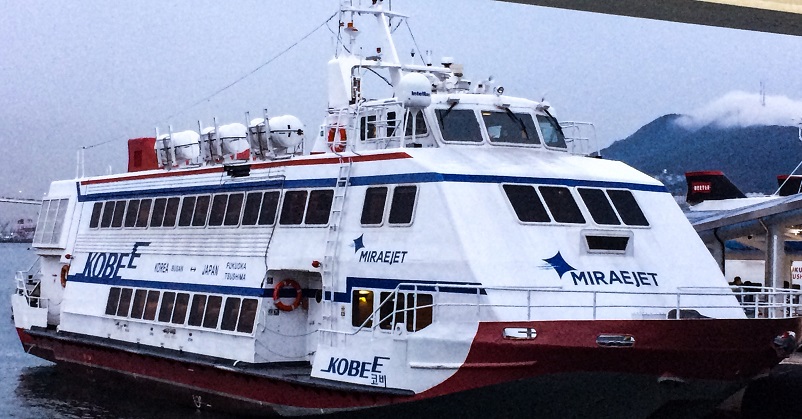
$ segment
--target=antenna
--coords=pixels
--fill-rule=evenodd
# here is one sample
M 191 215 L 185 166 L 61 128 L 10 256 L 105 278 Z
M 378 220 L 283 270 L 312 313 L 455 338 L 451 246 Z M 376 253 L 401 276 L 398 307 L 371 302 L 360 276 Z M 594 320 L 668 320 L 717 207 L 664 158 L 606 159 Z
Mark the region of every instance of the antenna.
M 766 106 L 765 97 L 765 82 L 761 80 L 760 85 L 761 104 L 764 108 Z

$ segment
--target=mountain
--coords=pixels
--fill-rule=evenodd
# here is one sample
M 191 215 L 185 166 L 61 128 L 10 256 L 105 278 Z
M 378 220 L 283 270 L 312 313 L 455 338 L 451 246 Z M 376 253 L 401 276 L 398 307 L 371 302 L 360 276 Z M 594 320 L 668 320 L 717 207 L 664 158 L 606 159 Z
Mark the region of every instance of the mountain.
M 745 193 L 773 193 L 777 188 L 777 175 L 791 173 L 802 159 L 802 144 L 796 127 L 776 126 L 723 127 L 711 124 L 698 128 L 689 128 L 677 122 L 683 115 L 669 114 L 658 118 L 642 127 L 629 137 L 618 141 L 602 151 L 604 158 L 624 161 L 636 168 L 659 179 L 676 195 L 684 195 L 686 191 L 684 173 L 689 171 L 718 170 L 723 172 Z

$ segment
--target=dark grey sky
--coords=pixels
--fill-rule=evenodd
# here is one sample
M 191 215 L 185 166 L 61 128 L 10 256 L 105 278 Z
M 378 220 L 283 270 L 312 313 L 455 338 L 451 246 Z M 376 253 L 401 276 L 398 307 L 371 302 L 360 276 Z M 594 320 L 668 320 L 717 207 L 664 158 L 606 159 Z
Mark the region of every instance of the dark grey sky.
M 337 1 L 258 0 L 248 1 L 111 1 L 0 0 L 0 143 L 5 147 L 6 161 L 0 167 L 0 196 L 41 197 L 51 180 L 76 176 L 76 152 L 80 147 L 110 141 L 86 152 L 87 173 L 121 172 L 126 168 L 126 139 L 153 135 L 155 126 L 165 133 L 169 122 L 175 131 L 196 128 L 199 119 L 209 126 L 215 115 L 220 123 L 243 122 L 246 110 L 256 115 L 266 106 L 272 115 L 295 114 L 311 129 L 321 122 L 326 106 L 324 67 L 333 52 L 333 35 L 324 27 L 277 60 L 226 91 L 195 107 L 189 106 L 256 68 L 315 28 L 336 10 Z M 600 142 L 606 143 L 628 136 L 644 124 L 665 113 L 692 113 L 734 91 L 757 93 L 762 80 L 769 95 L 786 96 L 792 105 L 802 99 L 802 38 L 551 9 L 485 0 L 394 0 L 394 9 L 413 15 L 409 23 L 421 48 L 433 50 L 433 58 L 449 55 L 465 65 L 465 74 L 475 81 L 493 75 L 510 95 L 549 100 L 561 119 L 595 122 Z M 408 38 L 404 25 L 396 33 Z M 409 48 L 402 45 L 398 51 L 406 56 Z M 17 208 L 1 205 L 2 213 Z

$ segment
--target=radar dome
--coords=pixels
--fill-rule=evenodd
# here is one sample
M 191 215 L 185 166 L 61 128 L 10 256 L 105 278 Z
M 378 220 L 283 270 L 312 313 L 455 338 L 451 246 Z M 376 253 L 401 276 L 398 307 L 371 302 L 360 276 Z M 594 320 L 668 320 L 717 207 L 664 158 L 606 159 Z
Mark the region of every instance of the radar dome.
M 398 85 L 398 97 L 404 107 L 409 108 L 417 108 L 419 109 L 427 107 L 431 104 L 431 92 L 432 88 L 431 83 L 425 75 L 418 73 L 408 73 L 402 77 Z

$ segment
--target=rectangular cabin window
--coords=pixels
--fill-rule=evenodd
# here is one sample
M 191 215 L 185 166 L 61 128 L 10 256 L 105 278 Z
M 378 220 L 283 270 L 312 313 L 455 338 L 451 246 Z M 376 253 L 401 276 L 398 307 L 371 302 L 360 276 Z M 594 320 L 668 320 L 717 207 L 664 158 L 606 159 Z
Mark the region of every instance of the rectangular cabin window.
M 150 212 L 152 201 L 152 199 L 142 199 L 140 202 L 139 209 L 136 222 L 135 223 L 135 227 L 141 228 L 143 227 L 147 227 L 148 219 Z
M 235 193 L 230 195 L 229 196 L 225 213 L 224 225 L 229 226 L 235 226 L 239 224 L 240 220 L 240 214 L 242 209 L 242 205 L 244 197 L 244 193 Z
M 585 223 L 585 219 L 580 210 L 569 189 L 565 187 L 547 186 L 539 186 L 539 190 L 545 202 L 555 221 L 562 223 Z
M 425 121 L 424 112 L 417 112 L 414 120 L 415 122 L 415 136 L 424 136 L 428 134 L 427 126 Z M 413 119 L 411 116 L 411 112 L 407 109 L 407 124 L 405 134 L 405 136 L 410 137 L 412 136 L 413 128 Z
M 165 215 L 167 200 L 166 198 L 158 198 L 154 200 L 152 215 L 151 213 L 150 226 L 153 227 L 160 227 L 162 226 Z
M 121 288 L 117 287 L 112 287 L 109 292 L 105 314 L 110 315 L 116 315 L 117 310 L 119 302 L 121 292 Z
M 567 146 L 564 135 L 556 119 L 552 117 L 543 115 L 537 115 L 536 117 L 541 131 L 543 135 L 544 142 L 546 146 L 562 149 L 567 149 Z
M 63 224 L 69 202 L 69 199 L 54 199 L 52 200 L 43 200 L 39 216 L 33 241 L 36 244 L 46 247 L 52 247 L 46 245 L 59 245 L 61 238 Z
M 630 238 L 626 236 L 593 235 L 588 234 L 585 237 L 588 248 L 591 251 L 602 251 L 607 252 L 622 253 L 626 251 Z
M 92 212 L 90 220 L 90 228 L 95 228 L 99 227 L 100 221 L 100 215 L 101 217 L 103 202 L 94 202 Z
M 101 228 L 107 228 L 111 226 L 114 210 L 115 205 L 115 201 L 106 201 L 104 204 L 103 211 L 101 219 L 101 225 L 100 223 Z M 44 211 L 44 205 L 43 208 Z
M 388 221 L 391 224 L 411 224 L 413 216 L 417 191 L 417 186 L 411 185 L 413 186 L 398 186 L 394 188 L 393 193 Z
M 388 190 L 388 187 L 372 187 L 367 188 L 361 217 L 361 223 L 364 225 L 378 225 L 382 223 Z
M 198 227 L 202 227 L 206 225 L 207 218 L 211 197 L 208 195 L 204 195 L 197 198 L 192 222 L 192 226 Z
M 141 319 L 143 315 L 144 311 L 146 298 L 147 290 L 143 289 L 137 289 L 134 296 L 130 317 L 136 319 Z
M 379 315 L 380 327 L 381 329 L 392 330 L 395 324 L 402 323 L 404 322 L 404 304 L 405 300 L 402 293 L 382 292 L 380 295 L 381 303 Z
M 126 201 L 122 200 L 120 201 L 116 201 L 113 215 L 111 227 L 114 228 L 118 228 L 122 226 L 123 219 L 126 205 Z
M 118 316 L 127 317 L 129 312 L 133 290 L 132 288 L 123 288 L 121 292 L 120 297 L 119 303 L 116 314 Z
M 492 143 L 519 144 L 538 145 L 540 141 L 534 122 L 531 115 L 526 113 L 517 113 L 507 110 L 506 112 L 492 111 L 482 111 L 482 118 L 488 133 L 489 138 Z
M 467 109 L 456 110 L 452 108 L 447 109 L 440 109 L 436 110 L 436 114 L 441 133 L 444 141 L 451 142 L 466 142 L 481 143 L 483 140 L 478 121 L 473 110 Z
M 552 221 L 534 187 L 529 185 L 512 185 L 508 184 L 503 186 L 504 191 L 516 214 L 519 220 L 523 222 L 549 222 Z
M 163 227 L 173 227 L 175 226 L 178 213 L 179 204 L 181 200 L 177 197 L 172 197 L 167 200 L 167 203 L 164 216 Z
M 355 290 L 352 291 L 352 325 L 355 327 L 372 327 L 372 323 L 373 303 L 374 295 L 373 291 L 365 290 Z
M 188 322 L 189 325 L 194 326 L 201 326 L 206 305 L 207 296 L 202 294 L 193 295 Z
M 631 191 L 625 190 L 619 190 L 609 189 L 607 193 L 621 218 L 626 225 L 635 226 L 649 226 L 649 223 L 634 197 Z
M 221 330 L 234 331 L 236 327 L 237 321 L 239 317 L 239 313 L 240 309 L 241 299 L 236 297 L 227 297 L 224 308 L 220 326 Z
M 314 190 L 310 192 L 304 223 L 308 225 L 324 225 L 328 223 L 334 194 L 333 190 Z
M 189 297 L 190 297 L 188 293 L 178 293 L 176 299 L 171 322 L 175 324 L 184 324 L 186 317 L 188 306 L 189 301 Z
M 258 306 L 258 300 L 255 299 L 245 298 L 242 303 L 239 320 L 237 324 L 237 331 L 244 333 L 252 333 Z
M 143 317 L 144 320 L 154 320 L 157 312 L 160 292 L 155 290 L 149 290 L 146 298 L 145 311 Z
M 606 195 L 602 189 L 577 188 L 582 199 L 589 211 L 593 219 L 597 224 L 606 225 L 620 225 L 621 223 Z
M 367 139 L 372 139 L 377 137 L 377 128 L 376 124 L 377 116 L 375 115 L 367 115 L 369 116 L 360 118 L 360 127 L 361 125 L 360 134 L 360 140 L 364 141 Z
M 137 216 L 138 218 L 140 200 L 135 199 L 129 201 L 128 205 L 124 219 L 124 226 L 127 228 L 135 227 Z
M 227 205 L 228 195 L 226 194 L 216 194 L 213 198 L 208 222 L 209 226 L 222 226 L 225 215 L 225 209 Z
M 298 225 L 302 222 L 306 205 L 307 191 L 289 191 L 284 194 L 284 196 L 279 223 L 282 225 Z
M 245 202 L 245 205 L 242 216 L 242 225 L 256 225 L 259 215 L 263 192 L 248 192 Z
M 280 192 L 266 192 L 265 191 L 260 210 L 258 224 L 261 225 L 273 225 L 275 222 L 280 195 Z
M 407 331 L 412 332 L 421 330 L 431 324 L 433 320 L 433 297 L 431 294 L 409 293 L 407 295 L 407 322 L 406 320 Z
M 183 227 L 190 226 L 192 222 L 192 217 L 195 207 L 195 203 L 198 197 L 192 196 L 187 196 L 182 199 L 181 209 L 178 221 L 178 226 Z
M 217 328 L 220 312 L 222 301 L 222 296 L 209 296 L 202 326 L 206 328 L 210 328 L 214 329 Z
M 163 293 L 161 304 L 159 311 L 158 322 L 170 322 L 172 317 L 173 309 L 175 304 L 176 294 L 175 292 L 167 291 Z

